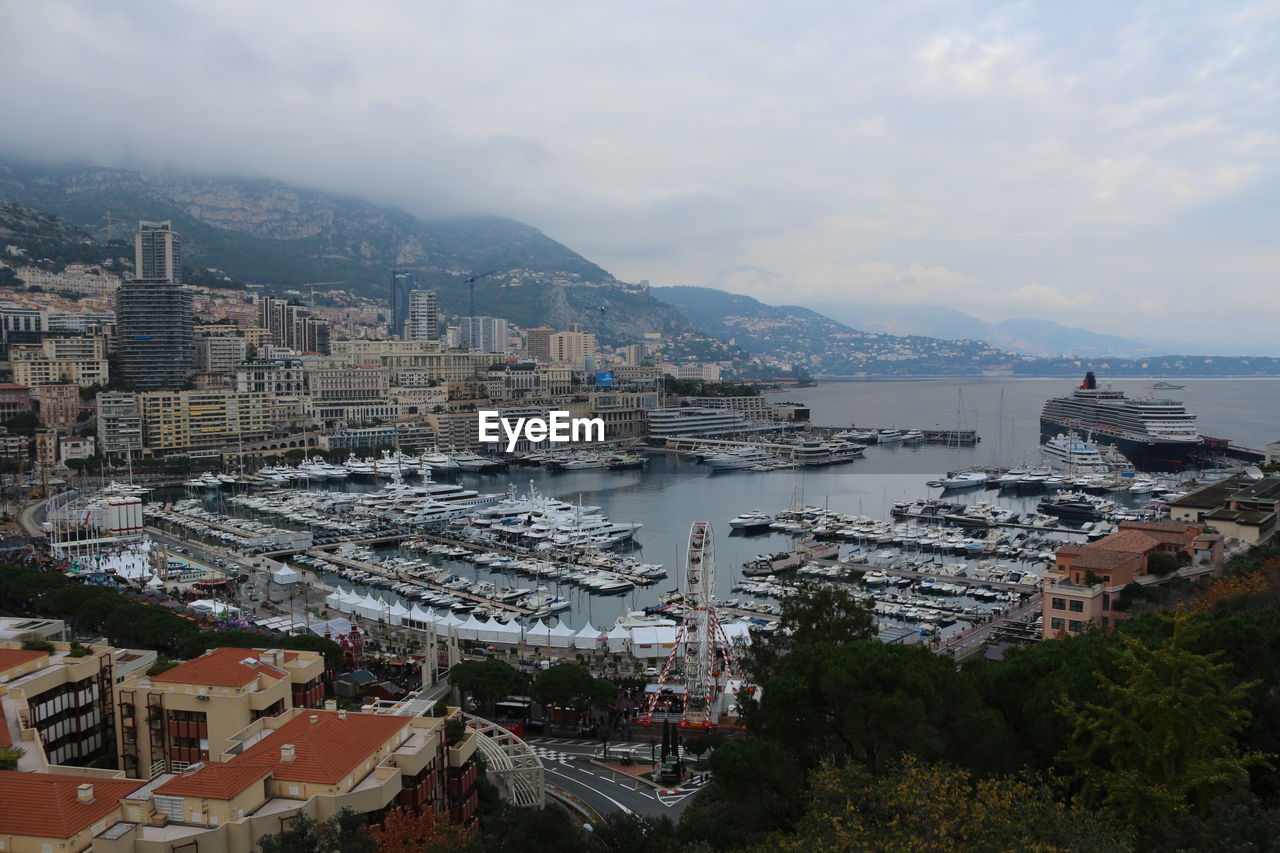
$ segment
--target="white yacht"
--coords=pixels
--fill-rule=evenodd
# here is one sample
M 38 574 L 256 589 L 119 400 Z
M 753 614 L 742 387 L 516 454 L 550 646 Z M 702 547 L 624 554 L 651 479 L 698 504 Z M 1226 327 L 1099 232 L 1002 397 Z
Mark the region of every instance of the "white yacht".
M 880 444 L 885 444 L 901 442 L 904 437 L 902 431 L 895 429 L 884 429 L 879 432 L 877 436 L 877 442 Z
M 365 478 L 374 477 L 377 473 L 371 460 L 358 458 L 354 453 L 351 453 L 343 465 L 352 477 L 363 477 Z
M 1103 473 L 1109 471 L 1111 467 L 1097 446 L 1074 436 L 1060 433 L 1042 446 L 1041 450 L 1046 459 L 1055 467 L 1075 473 Z
M 754 509 L 749 512 L 742 513 L 729 521 L 729 525 L 732 530 L 744 530 L 748 531 L 767 528 L 774 521 L 772 516 L 758 509 Z
M 774 463 L 778 461 L 773 455 L 759 448 L 752 447 L 730 449 L 707 458 L 705 463 L 714 470 L 728 470 L 739 469 Z
M 984 471 L 967 471 L 950 474 L 941 480 L 943 488 L 953 490 L 974 488 L 986 485 L 990 476 Z

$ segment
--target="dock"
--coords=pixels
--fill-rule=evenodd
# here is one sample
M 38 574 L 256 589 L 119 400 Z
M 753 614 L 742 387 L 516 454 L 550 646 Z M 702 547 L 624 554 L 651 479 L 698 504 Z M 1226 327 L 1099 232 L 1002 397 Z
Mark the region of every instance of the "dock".
M 329 551 L 338 545 L 310 548 L 306 554 L 320 560 L 360 571 L 376 574 L 398 582 L 410 584 L 434 592 L 446 594 L 478 604 L 498 608 L 523 616 L 529 616 L 535 612 L 531 609 L 489 599 L 410 576 L 405 576 L 389 571 L 378 565 L 348 558 Z

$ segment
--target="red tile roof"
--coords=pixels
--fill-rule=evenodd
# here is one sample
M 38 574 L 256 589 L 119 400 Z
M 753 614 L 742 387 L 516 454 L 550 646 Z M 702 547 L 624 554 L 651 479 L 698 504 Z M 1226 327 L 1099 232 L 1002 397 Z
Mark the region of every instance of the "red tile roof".
M 228 800 L 236 796 L 271 772 L 271 768 L 249 764 L 238 765 L 216 762 L 205 762 L 198 769 L 185 771 L 173 779 L 157 787 L 154 793 L 162 795 Z
M 72 837 L 118 809 L 120 799 L 145 784 L 141 781 L 0 770 L 0 834 L 66 839 Z M 79 802 L 77 789 L 80 784 L 93 784 L 95 801 L 86 804 Z
M 1157 548 L 1160 544 L 1160 540 L 1142 531 L 1129 529 L 1117 532 L 1104 537 L 1085 550 L 1090 550 L 1094 548 L 1137 555 L 1145 554 Z
M 383 715 L 347 713 L 345 721 L 339 717 L 339 712 L 303 710 L 287 723 L 270 735 L 254 744 L 229 763 L 236 766 L 249 765 L 268 767 L 277 780 L 337 785 L 380 747 L 408 725 L 407 718 Z M 294 744 L 296 757 L 289 764 L 280 761 L 283 744 Z
M 8 726 L 8 722 L 3 708 L 3 704 L 0 704 L 0 747 L 4 747 L 11 746 L 13 742 Z
M 33 661 L 48 656 L 47 652 L 35 650 L 15 649 L 2 648 L 0 652 L 0 671 L 4 671 Z
M 286 677 L 286 672 L 259 661 L 260 651 L 251 649 L 223 647 L 211 650 L 151 679 L 155 682 L 234 687 L 242 687 L 251 683 L 262 673 L 276 679 Z M 254 665 L 242 662 L 251 659 L 259 662 Z

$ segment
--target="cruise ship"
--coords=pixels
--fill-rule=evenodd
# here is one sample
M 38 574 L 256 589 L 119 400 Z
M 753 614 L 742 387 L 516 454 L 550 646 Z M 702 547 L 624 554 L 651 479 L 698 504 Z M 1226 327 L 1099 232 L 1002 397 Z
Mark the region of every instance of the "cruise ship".
M 1194 414 L 1188 413 L 1181 402 L 1164 398 L 1130 399 L 1122 391 L 1099 387 L 1094 374 L 1088 371 L 1082 384 L 1068 397 L 1052 398 L 1045 403 L 1040 420 L 1041 442 L 1050 441 L 1061 433 L 1077 432 L 1088 440 L 1111 444 L 1138 466 L 1157 468 L 1181 468 L 1189 455 L 1203 444 Z

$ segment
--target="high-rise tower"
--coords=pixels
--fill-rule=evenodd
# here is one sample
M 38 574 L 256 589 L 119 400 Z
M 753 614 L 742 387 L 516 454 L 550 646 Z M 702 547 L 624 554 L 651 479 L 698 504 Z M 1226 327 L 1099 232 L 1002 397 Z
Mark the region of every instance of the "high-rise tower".
M 135 279 L 121 285 L 115 293 L 119 371 L 121 378 L 142 388 L 177 387 L 183 384 L 195 370 L 195 351 L 193 337 L 192 297 L 181 283 L 180 238 L 168 222 L 140 222 L 135 241 Z
M 406 324 L 409 319 L 409 312 L 410 294 L 417 289 L 417 276 L 409 271 L 392 271 L 391 278 L 391 314 L 388 332 L 391 337 L 403 339 L 406 337 Z

